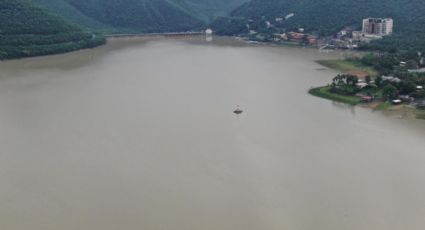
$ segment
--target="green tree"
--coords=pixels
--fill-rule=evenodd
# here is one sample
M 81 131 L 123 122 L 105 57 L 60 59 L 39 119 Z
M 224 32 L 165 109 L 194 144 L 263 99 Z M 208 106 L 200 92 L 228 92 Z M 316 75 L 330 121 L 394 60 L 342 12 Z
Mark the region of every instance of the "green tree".
M 382 84 L 383 78 L 381 76 L 377 76 L 379 77 L 376 77 L 374 81 L 376 86 L 380 87 Z
M 347 84 L 353 86 L 355 86 L 358 82 L 358 77 L 353 75 L 348 74 L 344 76 L 346 79 Z
M 416 89 L 416 84 L 409 80 L 405 80 L 401 81 L 399 85 L 400 93 L 403 94 L 409 94 L 415 91 Z
M 382 96 L 386 99 L 394 99 L 397 95 L 397 88 L 390 84 L 389 84 L 385 86 L 382 91 Z

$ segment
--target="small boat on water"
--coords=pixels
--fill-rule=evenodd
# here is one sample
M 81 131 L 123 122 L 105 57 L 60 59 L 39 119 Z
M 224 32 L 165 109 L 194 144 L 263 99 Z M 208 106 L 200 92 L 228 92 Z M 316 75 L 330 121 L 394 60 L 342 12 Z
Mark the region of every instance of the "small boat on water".
M 234 112 L 234 113 L 238 115 L 243 113 L 243 109 L 242 111 L 238 105 L 237 108 Z

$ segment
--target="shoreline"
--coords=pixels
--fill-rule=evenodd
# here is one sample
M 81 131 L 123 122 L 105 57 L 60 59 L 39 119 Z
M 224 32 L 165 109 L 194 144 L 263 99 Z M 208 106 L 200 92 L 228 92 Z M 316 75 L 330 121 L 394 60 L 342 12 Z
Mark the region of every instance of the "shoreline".
M 379 111 L 383 113 L 388 116 L 397 117 L 401 119 L 406 118 L 412 118 L 416 119 L 425 120 L 425 109 L 419 109 L 411 104 L 404 104 L 395 105 L 388 101 L 382 100 L 376 100 L 372 102 L 362 102 L 360 97 L 356 96 L 348 95 L 342 95 L 330 92 L 330 86 L 328 85 L 326 86 L 313 87 L 308 90 L 309 94 L 316 97 L 335 102 L 340 103 L 346 104 L 353 107 L 359 106 L 357 107 L 367 108 L 373 111 Z
M 105 45 L 107 41 L 104 36 L 92 34 L 90 38 L 73 41 L 72 40 L 58 43 L 38 44 L 31 43 L 20 46 L 3 46 L 1 50 L 5 54 L 0 58 L 0 62 L 30 58 L 70 53 L 81 50 L 92 49 L 101 46 Z
M 27 56 L 15 58 L 0 59 L 0 63 L 5 62 L 19 60 L 25 60 L 29 59 L 46 57 L 60 55 L 64 55 L 77 52 L 96 49 L 105 46 L 108 42 L 112 41 L 121 40 L 140 40 L 163 39 L 177 39 L 198 38 L 202 36 L 209 36 L 204 34 L 199 33 L 163 33 L 141 34 L 125 34 L 121 35 L 107 34 L 103 34 L 103 41 L 95 46 L 75 49 L 73 50 L 62 52 L 56 52 L 48 54 L 37 55 L 31 56 Z M 269 42 L 264 42 L 241 39 L 241 38 L 236 36 L 232 36 L 212 35 L 212 37 L 216 37 L 229 38 L 247 45 L 269 46 L 272 47 L 293 47 L 298 48 L 317 49 L 317 47 L 311 46 L 304 46 L 298 43 L 292 42 L 283 42 L 279 43 Z M 351 50 L 351 52 L 359 53 L 360 51 Z M 322 65 L 324 64 L 318 63 Z M 329 68 L 331 67 L 325 66 Z
M 94 50 L 102 47 L 106 45 L 111 41 L 123 40 L 139 40 L 144 41 L 142 40 L 161 39 L 174 39 L 195 38 L 206 35 L 196 34 L 198 33 L 192 34 L 179 34 L 175 35 L 171 33 L 166 33 L 162 34 L 158 33 L 159 34 L 129 34 L 125 36 L 103 35 L 104 41 L 96 46 L 76 49 L 64 52 L 59 52 L 42 55 L 27 56 L 23 57 L 14 58 L 0 59 L 0 63 L 11 62 L 9 61 L 25 60 L 29 60 L 33 59 L 49 57 L 53 56 L 64 55 L 85 51 L 90 50 Z M 221 35 L 217 37 L 222 37 Z

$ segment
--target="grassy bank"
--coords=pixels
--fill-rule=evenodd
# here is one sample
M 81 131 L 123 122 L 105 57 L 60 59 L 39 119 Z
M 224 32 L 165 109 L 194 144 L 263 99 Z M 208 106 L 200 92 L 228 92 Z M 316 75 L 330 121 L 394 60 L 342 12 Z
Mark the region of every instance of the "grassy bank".
M 346 73 L 355 72 L 359 71 L 367 73 L 369 76 L 373 77 L 378 76 L 378 72 L 372 67 L 364 65 L 364 64 L 359 61 L 351 60 L 318 60 L 317 63 L 326 67 Z
M 381 103 L 375 107 L 375 110 L 386 110 L 392 107 L 392 104 L 389 102 L 383 102 Z
M 359 98 L 355 96 L 346 96 L 337 94 L 330 92 L 330 87 L 326 86 L 327 87 L 319 87 L 310 89 L 309 92 L 312 95 L 323 98 L 339 102 L 352 105 L 356 105 L 360 102 L 360 98 Z

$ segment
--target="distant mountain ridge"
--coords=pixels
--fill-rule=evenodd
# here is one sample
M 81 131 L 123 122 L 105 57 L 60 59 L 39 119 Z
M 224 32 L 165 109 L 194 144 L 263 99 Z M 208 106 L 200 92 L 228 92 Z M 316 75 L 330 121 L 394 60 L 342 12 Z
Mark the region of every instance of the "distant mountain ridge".
M 103 0 L 65 0 L 71 5 L 86 15 L 104 24 L 119 28 L 132 29 L 144 32 L 164 32 L 185 31 L 201 25 L 201 21 L 197 19 L 179 7 L 178 5 L 172 4 L 166 0 L 122 0 L 118 1 L 112 0 L 107 1 Z
M 220 16 L 225 16 L 238 6 L 248 0 L 118 0 L 31 0 L 34 2 L 64 17 L 73 22 L 92 29 L 111 31 L 159 32 L 170 32 L 191 30 L 203 27 L 211 21 Z

